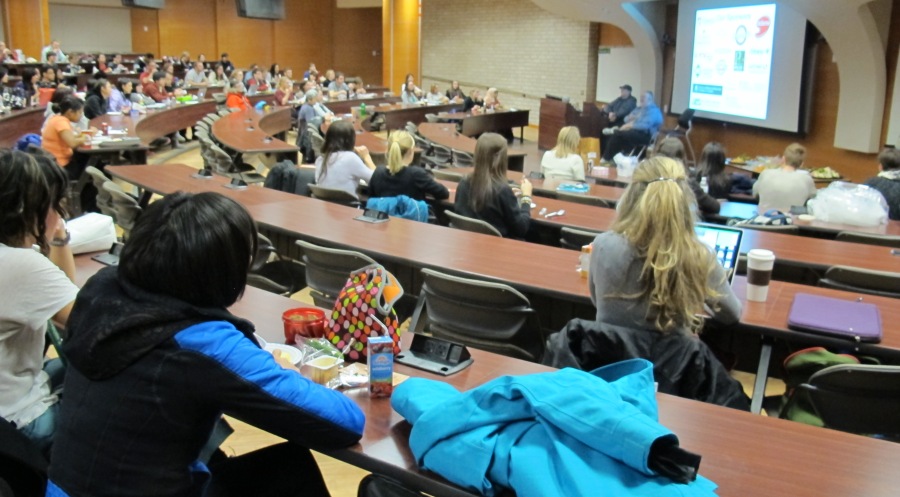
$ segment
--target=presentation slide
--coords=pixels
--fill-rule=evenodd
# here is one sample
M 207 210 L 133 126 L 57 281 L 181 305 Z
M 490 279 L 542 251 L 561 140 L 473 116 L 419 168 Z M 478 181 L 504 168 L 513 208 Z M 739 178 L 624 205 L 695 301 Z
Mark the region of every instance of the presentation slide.
M 677 115 L 689 108 L 696 112 L 695 117 L 791 132 L 799 131 L 803 81 L 806 30 L 807 20 L 789 6 L 774 0 L 679 0 L 674 82 L 670 111 Z
M 696 14 L 693 53 L 693 65 L 689 98 L 693 109 L 757 119 L 766 119 L 772 67 L 772 59 L 776 9 L 776 4 L 698 10 Z

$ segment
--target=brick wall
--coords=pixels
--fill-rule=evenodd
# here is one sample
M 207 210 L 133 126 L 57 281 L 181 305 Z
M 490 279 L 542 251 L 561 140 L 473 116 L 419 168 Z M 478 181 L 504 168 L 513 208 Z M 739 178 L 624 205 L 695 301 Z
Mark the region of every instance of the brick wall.
M 444 92 L 449 85 L 448 80 L 459 80 L 467 94 L 474 86 L 483 89 L 492 86 L 500 90 L 500 100 L 505 106 L 531 110 L 530 117 L 532 124 L 536 124 L 539 117 L 539 99 L 547 94 L 570 97 L 574 105 L 579 106 L 588 92 L 590 46 L 596 43 L 596 31 L 591 39 L 591 23 L 563 18 L 541 9 L 529 0 L 427 0 L 422 2 L 422 74 L 420 86 L 427 91 L 432 82 L 437 82 Z

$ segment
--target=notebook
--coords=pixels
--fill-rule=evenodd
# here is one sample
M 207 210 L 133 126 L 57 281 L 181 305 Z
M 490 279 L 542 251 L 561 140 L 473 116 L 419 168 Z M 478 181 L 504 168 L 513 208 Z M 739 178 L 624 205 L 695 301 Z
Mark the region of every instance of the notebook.
M 695 231 L 702 242 L 709 246 L 714 253 L 718 262 L 722 265 L 726 272 L 726 277 L 729 283 L 733 281 L 736 271 L 742 237 L 743 232 L 739 229 L 718 225 L 699 223 L 695 225 Z
M 882 330 L 879 308 L 874 304 L 866 303 L 859 300 L 853 301 L 820 296 L 802 293 L 797 293 L 794 298 L 788 318 L 788 325 L 789 329 L 848 339 L 858 342 L 873 343 L 881 342 Z

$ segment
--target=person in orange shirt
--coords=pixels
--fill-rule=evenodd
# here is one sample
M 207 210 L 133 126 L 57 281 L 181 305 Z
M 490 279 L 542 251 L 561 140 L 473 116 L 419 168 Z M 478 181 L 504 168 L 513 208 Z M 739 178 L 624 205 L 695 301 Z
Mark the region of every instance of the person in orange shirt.
M 77 122 L 81 119 L 83 114 L 84 102 L 74 95 L 66 96 L 59 104 L 54 104 L 54 114 L 46 123 L 42 132 L 42 148 L 48 151 L 55 157 L 58 164 L 65 169 L 70 180 L 78 180 L 86 167 L 88 156 L 82 153 L 78 153 L 74 150 L 90 141 L 90 135 L 76 132 L 73 127 L 72 123 Z

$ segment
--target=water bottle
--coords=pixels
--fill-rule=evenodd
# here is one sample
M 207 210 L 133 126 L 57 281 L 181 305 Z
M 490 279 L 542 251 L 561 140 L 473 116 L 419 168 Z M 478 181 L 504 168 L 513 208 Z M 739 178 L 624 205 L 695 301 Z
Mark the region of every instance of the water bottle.
M 359 111 L 359 118 L 361 122 L 366 116 L 366 106 L 365 102 L 364 102 L 360 104 Z
M 704 176 L 704 177 L 701 178 L 700 182 L 700 186 L 703 192 L 708 193 L 709 188 L 708 183 L 708 178 Z
M 579 263 L 576 267 L 576 270 L 582 278 L 587 278 L 589 270 L 592 250 L 592 244 L 588 244 L 581 247 L 581 251 L 579 257 Z

